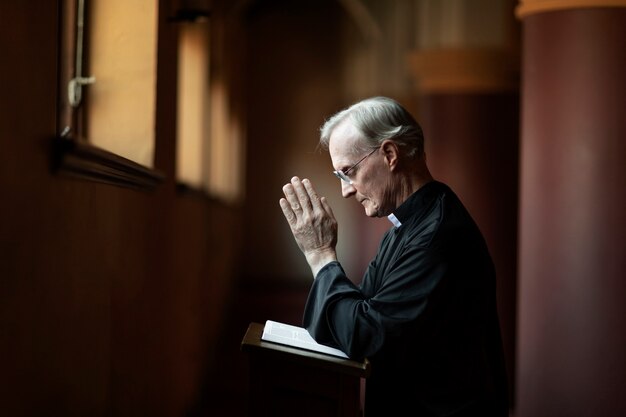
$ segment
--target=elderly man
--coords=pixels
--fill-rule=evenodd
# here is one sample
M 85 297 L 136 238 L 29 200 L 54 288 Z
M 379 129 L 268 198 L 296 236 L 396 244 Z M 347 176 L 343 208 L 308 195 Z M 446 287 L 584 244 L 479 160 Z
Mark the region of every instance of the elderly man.
M 337 224 L 331 208 L 324 197 L 318 196 L 310 180 L 294 177 L 284 187 L 280 205 L 298 245 L 310 266 L 314 280 L 305 308 L 303 324 L 318 342 L 339 348 L 355 359 L 369 358 L 373 369 L 366 386 L 364 416 L 508 416 L 506 377 L 495 295 L 495 272 L 486 244 L 478 228 L 459 199 L 448 186 L 433 179 L 426 164 L 422 128 L 397 101 L 383 97 L 374 97 L 359 102 L 335 114 L 321 128 L 321 143 L 328 150 L 345 198 L 354 196 L 369 217 L 388 217 L 392 225 L 382 239 L 378 251 L 358 286 L 348 279 L 336 257 Z

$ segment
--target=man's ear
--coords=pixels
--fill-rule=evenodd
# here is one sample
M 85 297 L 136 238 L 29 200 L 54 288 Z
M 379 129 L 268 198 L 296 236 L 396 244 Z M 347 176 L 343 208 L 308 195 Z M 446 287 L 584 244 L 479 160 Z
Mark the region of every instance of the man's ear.
M 381 147 L 384 154 L 385 160 L 389 167 L 392 171 L 396 169 L 399 162 L 399 150 L 398 146 L 394 141 L 388 140 L 383 141 Z

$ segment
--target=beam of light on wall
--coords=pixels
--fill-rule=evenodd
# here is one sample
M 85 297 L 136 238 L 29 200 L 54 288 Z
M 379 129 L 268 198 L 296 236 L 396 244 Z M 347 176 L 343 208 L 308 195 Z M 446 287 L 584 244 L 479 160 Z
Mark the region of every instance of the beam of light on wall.
M 241 156 L 243 152 L 242 145 L 242 133 L 238 121 L 231 117 L 227 92 L 225 84 L 215 79 L 211 89 L 211 133 L 210 156 L 208 187 L 211 194 L 228 201 L 234 201 L 240 197 L 241 189 L 241 183 L 243 178 Z
M 179 37 L 177 124 L 177 143 L 176 176 L 178 181 L 194 188 L 206 191 L 206 178 L 205 167 L 207 163 L 208 144 L 210 139 L 209 84 L 209 23 L 198 24 L 187 23 L 180 26 Z
M 89 141 L 95 145 L 149 167 L 153 167 L 154 149 L 156 79 L 157 15 L 157 0 L 134 1 L 118 0 L 95 0 L 90 3 L 91 9 L 90 15 L 89 72 L 96 78 L 96 82 L 89 89 L 86 121 Z

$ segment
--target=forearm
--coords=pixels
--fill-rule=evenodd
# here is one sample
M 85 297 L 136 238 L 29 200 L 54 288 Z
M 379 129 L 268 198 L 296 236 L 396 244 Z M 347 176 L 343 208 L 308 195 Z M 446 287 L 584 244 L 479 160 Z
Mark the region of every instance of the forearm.
M 363 347 L 359 347 L 361 339 L 351 337 L 356 334 L 372 334 L 376 332 L 355 332 L 354 324 L 360 321 L 359 312 L 363 310 L 356 306 L 363 300 L 363 296 L 355 284 L 347 278 L 341 265 L 337 262 L 332 262 L 324 267 L 318 273 L 309 293 L 303 315 L 303 325 L 315 339 L 320 343 L 339 348 L 347 354 L 357 357 L 361 354 Z M 376 340 L 365 342 L 364 347 L 375 346 L 380 338 L 376 336 Z

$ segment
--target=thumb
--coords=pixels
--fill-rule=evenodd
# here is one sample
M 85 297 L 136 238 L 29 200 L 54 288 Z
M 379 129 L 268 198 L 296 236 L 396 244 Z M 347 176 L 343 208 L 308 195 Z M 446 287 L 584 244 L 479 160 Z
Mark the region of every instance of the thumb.
M 333 211 L 326 198 L 327 197 L 321 197 L 320 201 L 321 201 L 323 209 L 334 221 L 335 219 L 335 217 Z

